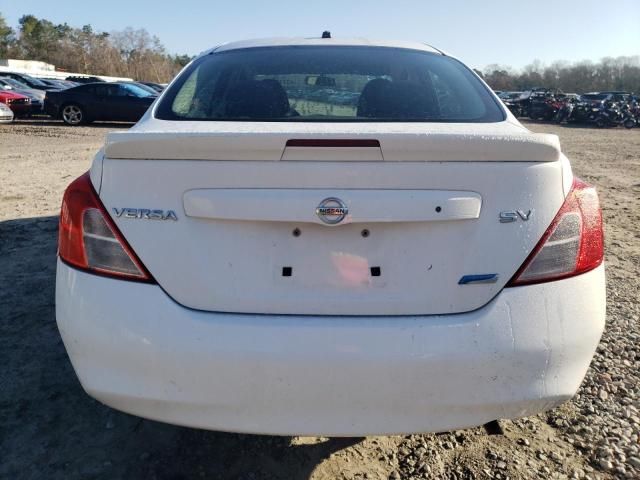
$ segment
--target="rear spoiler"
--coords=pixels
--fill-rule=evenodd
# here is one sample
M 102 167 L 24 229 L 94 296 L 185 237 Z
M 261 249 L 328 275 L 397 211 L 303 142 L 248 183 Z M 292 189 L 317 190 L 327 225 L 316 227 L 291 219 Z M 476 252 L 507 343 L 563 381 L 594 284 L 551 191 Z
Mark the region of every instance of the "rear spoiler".
M 560 158 L 560 145 L 557 135 L 532 133 L 522 129 L 510 134 L 503 123 L 499 133 L 467 123 L 464 129 L 458 125 L 446 125 L 404 124 L 379 124 L 356 128 L 351 124 L 322 124 L 323 135 L 315 133 L 319 124 L 262 123 L 236 123 L 237 129 L 223 121 L 227 131 L 223 131 L 215 122 L 189 122 L 190 129 L 186 132 L 183 125 L 174 131 L 149 131 L 143 128 L 135 128 L 129 131 L 108 133 L 104 155 L 111 159 L 123 159 L 241 161 L 289 161 L 294 160 L 355 161 L 354 148 L 361 150 L 363 160 L 392 162 L 499 161 L 553 162 Z

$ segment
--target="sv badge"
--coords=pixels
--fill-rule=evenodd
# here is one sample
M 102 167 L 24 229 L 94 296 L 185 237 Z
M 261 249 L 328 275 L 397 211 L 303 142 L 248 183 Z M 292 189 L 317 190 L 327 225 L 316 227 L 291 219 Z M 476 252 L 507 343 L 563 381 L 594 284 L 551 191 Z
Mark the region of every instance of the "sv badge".
M 528 221 L 532 213 L 531 209 L 526 211 L 520 210 L 501 211 L 499 215 L 499 219 L 500 223 L 508 223 L 515 222 L 519 219 L 522 221 Z

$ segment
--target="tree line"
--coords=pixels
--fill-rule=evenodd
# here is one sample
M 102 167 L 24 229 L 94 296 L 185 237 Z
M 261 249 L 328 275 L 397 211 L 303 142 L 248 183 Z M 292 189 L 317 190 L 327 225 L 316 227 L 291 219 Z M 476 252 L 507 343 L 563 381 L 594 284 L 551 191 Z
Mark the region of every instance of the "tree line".
M 187 55 L 170 55 L 157 37 L 142 29 L 134 29 L 130 27 L 110 33 L 95 31 L 91 25 L 85 25 L 80 28 L 71 27 L 67 23 L 59 24 L 30 15 L 21 16 L 17 30 L 11 29 L 0 12 L 0 58 L 6 58 L 43 61 L 55 65 L 58 70 L 87 74 L 127 77 L 142 81 L 167 82 L 192 58 Z
M 596 91 L 623 91 L 640 93 L 640 56 L 622 56 L 618 57 L 606 57 L 597 62 L 582 61 L 577 63 L 555 62 L 545 67 L 538 61 L 526 66 L 520 71 L 516 71 L 508 67 L 497 65 L 489 65 L 482 72 L 478 72 L 494 90 L 521 91 L 536 87 L 557 88 L 567 93 L 582 93 Z

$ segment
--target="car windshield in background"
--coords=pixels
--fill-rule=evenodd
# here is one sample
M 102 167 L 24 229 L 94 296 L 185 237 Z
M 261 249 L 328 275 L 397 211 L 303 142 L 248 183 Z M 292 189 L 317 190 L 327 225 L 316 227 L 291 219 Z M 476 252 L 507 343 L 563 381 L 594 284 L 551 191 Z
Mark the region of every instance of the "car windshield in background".
M 0 81 L 1 80 L 6 84 L 10 85 L 15 88 L 22 89 L 26 88 L 30 88 L 30 87 L 22 82 L 16 80 L 12 78 L 6 77 L 0 77 Z
M 141 97 L 147 97 L 156 95 L 156 93 L 148 90 L 139 86 L 135 84 L 121 84 L 124 89 L 128 92 L 132 94 L 132 96 Z
M 37 86 L 40 87 L 47 87 L 47 85 L 45 83 L 38 79 L 33 77 L 28 76 L 30 77 L 25 76 L 32 84 Z
M 171 120 L 266 121 L 376 121 L 495 122 L 505 119 L 504 113 L 487 89 L 470 70 L 456 60 L 442 55 L 415 50 L 380 47 L 312 46 L 290 46 L 241 49 L 215 53 L 201 57 L 188 68 L 169 89 L 156 111 L 156 118 Z

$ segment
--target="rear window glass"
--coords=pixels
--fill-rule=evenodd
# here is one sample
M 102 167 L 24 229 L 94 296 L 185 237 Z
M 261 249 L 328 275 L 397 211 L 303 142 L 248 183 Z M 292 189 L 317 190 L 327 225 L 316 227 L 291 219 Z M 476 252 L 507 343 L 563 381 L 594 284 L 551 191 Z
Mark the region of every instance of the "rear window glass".
M 248 121 L 418 121 L 443 122 L 496 122 L 504 119 L 504 113 L 487 89 L 467 67 L 450 57 L 415 50 L 380 47 L 353 47 L 294 46 L 250 48 L 216 53 L 202 57 L 189 66 L 170 87 L 156 110 L 156 118 L 171 120 Z

